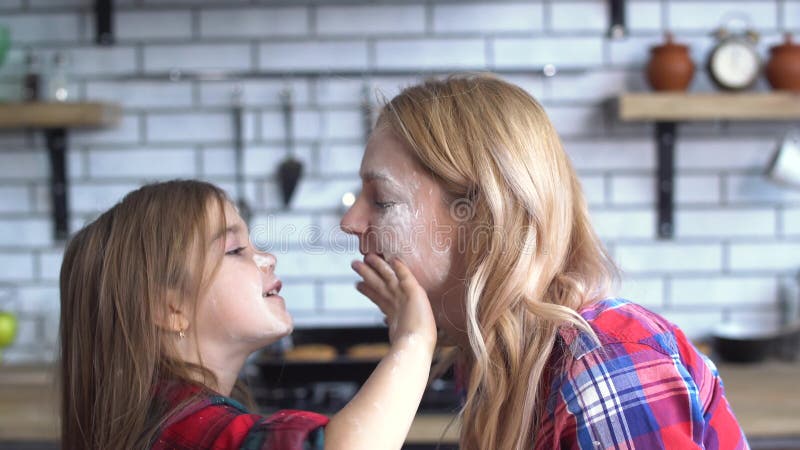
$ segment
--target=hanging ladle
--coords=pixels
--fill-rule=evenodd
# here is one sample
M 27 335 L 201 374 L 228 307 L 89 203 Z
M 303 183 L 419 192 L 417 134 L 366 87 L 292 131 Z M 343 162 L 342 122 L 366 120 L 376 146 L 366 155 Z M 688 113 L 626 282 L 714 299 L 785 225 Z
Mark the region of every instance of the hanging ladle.
M 302 174 L 303 168 L 302 162 L 295 158 L 294 153 L 293 110 L 291 90 L 287 89 L 281 93 L 282 110 L 284 122 L 285 144 L 287 155 L 279 166 L 278 171 L 282 194 L 284 207 L 288 207 Z

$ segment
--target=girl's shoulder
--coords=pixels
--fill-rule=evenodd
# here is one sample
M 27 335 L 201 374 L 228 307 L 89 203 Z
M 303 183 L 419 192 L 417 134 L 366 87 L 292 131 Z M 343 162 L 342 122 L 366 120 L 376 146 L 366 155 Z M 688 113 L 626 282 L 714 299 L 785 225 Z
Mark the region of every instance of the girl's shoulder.
M 323 430 L 329 419 L 322 415 L 306 411 L 283 410 L 269 416 L 253 414 L 238 402 L 228 397 L 217 395 L 188 386 L 173 386 L 167 398 L 173 401 L 178 400 L 182 406 L 170 416 L 161 429 L 151 448 L 155 450 L 168 449 L 195 449 L 199 448 L 261 450 L 272 449 L 291 450 L 322 449 Z M 175 389 L 184 391 L 176 393 Z

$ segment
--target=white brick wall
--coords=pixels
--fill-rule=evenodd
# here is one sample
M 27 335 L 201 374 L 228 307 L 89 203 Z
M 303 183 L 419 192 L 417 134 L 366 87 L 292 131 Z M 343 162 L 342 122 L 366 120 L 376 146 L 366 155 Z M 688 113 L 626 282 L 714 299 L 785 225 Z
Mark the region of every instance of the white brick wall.
M 636 238 L 651 239 L 655 233 L 655 211 L 649 210 L 593 210 L 591 215 L 594 227 L 601 239 L 607 240 L 611 240 L 628 238 L 632 239 Z
M 319 70 L 342 69 L 363 69 L 367 67 L 367 46 L 365 42 L 353 41 L 304 41 L 300 42 L 268 43 L 259 45 L 259 68 L 265 70 Z
M 233 134 L 233 124 L 230 114 L 223 112 L 201 112 L 199 113 L 153 113 L 148 115 L 146 120 L 147 140 L 152 143 L 159 142 L 175 143 L 197 141 L 196 140 L 217 142 L 222 141 L 231 141 Z
M 607 172 L 613 169 L 618 170 L 643 170 L 647 171 L 655 169 L 655 145 L 651 139 L 628 139 L 624 140 L 601 138 L 585 140 L 575 140 L 569 139 L 564 141 L 564 148 L 571 157 L 575 168 L 579 170 L 603 170 Z
M 715 175 L 680 175 L 676 177 L 675 194 L 675 201 L 680 204 L 718 204 L 721 200 L 721 185 L 720 178 Z
M 140 150 L 100 149 L 90 151 L 88 156 L 89 166 L 89 176 L 96 179 L 123 178 L 155 179 L 162 178 L 190 178 L 198 175 L 195 166 L 195 151 L 189 147 L 180 149 L 152 149 Z M 158 163 L 154 164 L 155 159 Z
M 5 219 L 0 219 L 0 247 L 9 248 L 34 248 L 47 246 L 52 244 L 53 240 L 51 223 L 48 219 L 40 218 L 34 218 L 18 219 L 7 218 Z
M 477 68 L 486 66 L 485 49 L 485 41 L 480 39 L 439 39 L 435 40 L 421 39 L 383 41 L 376 43 L 376 67 L 383 69 L 414 68 Z
M 745 305 L 768 307 L 774 306 L 778 298 L 778 284 L 776 279 L 771 277 L 704 277 L 698 278 L 672 279 L 671 284 L 671 304 L 677 306 L 684 306 L 688 307 L 697 306 L 706 307 L 711 305 L 723 308 L 738 307 Z
M 191 107 L 193 101 L 192 96 L 192 86 L 185 82 L 129 82 L 125 83 L 102 81 L 86 83 L 86 97 L 94 100 L 116 102 L 127 108 Z
M 7 252 L 0 253 L 0 265 L 3 269 L 0 273 L 0 281 L 9 282 L 28 281 L 34 279 L 34 264 L 33 255 L 29 252 Z
M 26 213 L 31 211 L 31 190 L 25 186 L 4 186 L 0 188 L 0 196 L 3 200 L 0 203 L 0 213 Z
M 58 281 L 59 279 L 60 268 L 63 260 L 63 249 L 59 247 L 52 250 L 40 252 L 38 259 L 39 276 L 42 280 L 53 281 Z
M 783 5 L 784 13 L 781 18 L 783 27 L 795 31 L 800 30 L 800 1 L 794 0 L 786 0 Z
M 791 236 L 796 236 L 800 235 L 800 209 L 794 208 L 783 211 L 782 216 L 782 230 L 784 235 Z
M 551 17 L 550 30 L 558 32 L 602 32 L 608 28 L 608 6 L 605 2 L 590 0 L 586 1 L 562 1 L 551 3 Z
M 730 245 L 730 266 L 732 270 L 769 271 L 775 271 L 796 272 L 799 265 L 800 267 L 800 243 L 794 242 L 760 242 L 756 243 L 735 243 Z
M 75 42 L 78 38 L 79 15 L 75 13 L 65 14 L 60 13 L 50 14 L 40 14 L 10 14 L 0 18 L 0 24 L 8 26 L 15 42 L 28 44 L 48 42 L 69 41 Z
M 299 105 L 305 105 L 309 103 L 309 86 L 307 82 L 298 80 L 293 82 L 289 82 L 270 80 L 247 80 L 239 83 L 231 82 L 205 83 L 200 85 L 200 101 L 203 105 L 230 106 L 235 87 L 241 88 L 241 101 L 244 106 L 264 106 L 268 105 L 275 106 L 280 105 L 280 95 L 283 90 L 291 89 L 293 102 Z
M 141 128 L 142 124 L 139 116 L 132 113 L 125 113 L 121 118 L 119 124 L 113 129 L 92 130 L 80 129 L 70 132 L 69 137 L 71 145 L 99 145 L 122 144 L 130 144 L 137 143 L 141 137 Z
M 85 76 L 108 75 L 122 75 L 129 74 L 137 69 L 135 48 L 122 45 L 111 47 L 90 47 L 72 48 L 69 52 L 71 63 L 70 67 L 71 71 L 77 75 Z
M 662 19 L 662 4 L 658 1 L 651 1 L 644 0 L 640 1 L 626 2 L 626 17 L 627 25 L 632 32 L 656 32 L 661 29 Z
M 763 170 L 766 166 L 774 149 L 777 145 L 777 141 L 774 136 L 766 136 L 762 138 L 744 137 L 729 138 L 725 137 L 699 139 L 693 136 L 679 137 L 676 146 L 676 165 L 678 169 L 709 169 L 716 172 L 721 169 L 740 170 Z
M 333 35 L 401 34 L 412 33 L 421 33 L 425 31 L 425 10 L 422 4 L 397 6 L 393 5 L 367 6 L 352 6 L 348 5 L 330 6 L 322 6 L 316 9 L 316 20 L 317 32 L 320 36 Z
M 437 33 L 465 32 L 482 32 L 541 31 L 543 27 L 543 5 L 539 2 L 531 2 L 531 4 L 503 4 L 499 2 L 495 4 L 490 3 L 468 4 L 461 5 L 455 4 L 449 4 L 433 5 L 433 30 Z
M 186 39 L 192 36 L 192 14 L 188 11 L 175 11 L 163 10 L 152 12 L 139 12 L 121 11 L 115 15 L 115 35 L 119 42 L 169 39 Z
M 623 298 L 636 299 L 636 302 L 648 308 L 659 308 L 665 304 L 664 289 L 665 281 L 659 277 L 649 277 L 627 276 L 620 289 L 619 296 Z
M 629 67 L 639 69 L 647 63 L 650 53 L 650 48 L 661 43 L 664 39 L 659 35 L 653 34 L 649 34 L 645 36 L 634 35 L 630 36 L 623 40 L 617 40 L 609 42 L 609 63 L 614 66 Z
M 75 182 L 70 185 L 69 194 L 70 209 L 75 212 L 84 213 L 98 213 L 109 208 L 124 197 L 126 193 L 138 187 L 137 183 L 130 182 L 126 183 L 104 184 L 84 182 Z
M 246 71 L 254 68 L 252 62 L 252 52 L 249 44 L 195 44 L 193 45 L 161 45 L 146 47 L 144 51 L 144 70 L 152 72 L 167 72 L 174 69 L 189 70 L 213 70 Z
M 338 1 L 274 2 L 243 0 L 115 0 L 116 45 L 95 47 L 91 0 L 3 0 L 0 24 L 10 26 L 15 43 L 0 74 L 0 97 L 19 99 L 19 79 L 25 68 L 24 45 L 48 61 L 55 49 L 69 52 L 76 98 L 120 102 L 125 112 L 116 129 L 71 131 L 69 158 L 71 224 L 73 231 L 147 180 L 195 176 L 218 184 L 235 195 L 230 107 L 234 89 L 241 88 L 244 108 L 245 198 L 255 210 L 252 238 L 259 246 L 276 250 L 287 303 L 299 327 L 326 324 L 380 323 L 380 312 L 355 290 L 350 261 L 358 257 L 357 242 L 339 230 L 341 194 L 360 188 L 357 174 L 364 145 L 360 107 L 364 86 L 389 98 L 419 78 L 411 76 L 339 77 L 287 77 L 218 82 L 135 79 L 137 74 L 162 74 L 172 69 L 253 71 L 404 69 L 412 71 L 441 68 L 487 69 L 530 68 L 531 73 L 501 75 L 534 95 L 546 108 L 580 177 L 594 225 L 625 273 L 619 295 L 642 303 L 681 325 L 690 337 L 703 337 L 721 320 L 777 321 L 778 281 L 793 280 L 800 261 L 800 190 L 773 185 L 760 175 L 787 124 L 682 124 L 676 148 L 676 237 L 671 241 L 657 241 L 655 196 L 656 156 L 652 125 L 618 123 L 606 101 L 621 92 L 647 90 L 641 69 L 666 29 L 676 31 L 678 41 L 690 44 L 698 70 L 691 90 L 713 90 L 702 66 L 713 41 L 709 34 L 731 10 L 743 11 L 763 36 L 759 49 L 764 55 L 785 29 L 800 33 L 800 1 L 636 0 L 628 3 L 629 38 L 613 42 L 606 37 L 607 3 L 601 0 L 464 2 Z M 58 316 L 58 278 L 64 244 L 53 242 L 47 153 L 40 134 L 8 129 L 0 132 L 0 282 L 17 294 L 15 299 L 0 298 L 0 308 L 16 309 L 22 324 L 20 341 L 5 352 L 6 362 L 52 360 Z M 286 154 L 280 93 L 288 87 L 293 92 L 295 154 L 305 165 L 304 177 L 289 208 L 284 210 L 274 170 Z M 534 71 L 547 63 L 564 70 L 552 78 L 543 78 Z
M 719 272 L 722 267 L 722 250 L 719 245 L 703 244 L 668 243 L 649 243 L 647 244 L 620 244 L 615 247 L 615 255 L 618 262 L 623 271 L 631 273 L 650 273 L 655 272 L 678 273 L 701 272 Z
M 221 10 L 219 9 L 202 11 L 200 15 L 200 33 L 203 38 L 218 38 L 243 37 L 262 38 L 266 36 L 290 36 L 294 35 L 301 36 L 308 33 L 308 14 L 305 8 L 244 8 L 242 9 Z
M 753 208 L 729 210 L 717 208 L 712 209 L 704 208 L 700 210 L 679 210 L 676 215 L 676 235 L 680 237 L 704 237 L 709 239 L 735 237 L 759 236 L 764 237 L 771 237 L 775 235 L 776 229 L 776 215 L 774 209 L 757 209 Z
M 674 30 L 684 30 L 701 31 L 717 28 L 732 11 L 731 4 L 727 2 L 713 1 L 696 1 L 688 2 L 674 1 L 667 4 L 668 27 Z M 750 25 L 760 29 L 772 29 L 776 28 L 777 12 L 777 3 L 772 1 L 737 1 L 735 5 L 735 11 L 749 20 Z
M 501 69 L 507 67 L 525 67 L 532 66 L 536 68 L 548 64 L 553 64 L 560 68 L 573 67 L 588 67 L 599 66 L 603 60 L 603 39 L 599 37 L 567 37 L 558 38 L 552 37 L 547 37 L 535 39 L 513 38 L 499 38 L 494 41 L 494 67 Z
M 638 71 L 635 75 L 622 70 L 607 71 L 599 70 L 597 71 L 586 72 L 576 75 L 568 74 L 550 79 L 549 94 L 545 97 L 549 101 L 570 101 L 589 102 L 593 101 L 600 102 L 614 96 L 620 92 L 630 88 L 631 78 L 638 78 Z

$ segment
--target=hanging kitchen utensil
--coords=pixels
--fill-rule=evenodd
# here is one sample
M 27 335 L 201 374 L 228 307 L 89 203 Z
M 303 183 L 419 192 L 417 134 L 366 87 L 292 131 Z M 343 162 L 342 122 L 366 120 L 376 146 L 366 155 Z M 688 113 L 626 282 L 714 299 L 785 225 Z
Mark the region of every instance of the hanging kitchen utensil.
M 242 89 L 240 85 L 236 85 L 232 94 L 232 106 L 231 110 L 233 125 L 235 164 L 235 176 L 236 202 L 240 216 L 248 225 L 252 216 L 252 211 L 246 200 L 244 181 L 244 155 L 243 132 L 243 117 L 242 94 Z
M 777 183 L 794 187 L 800 187 L 800 130 L 790 130 L 783 138 L 770 161 L 766 172 L 766 176 Z
M 293 116 L 293 107 L 290 89 L 286 89 L 281 94 L 282 109 L 284 122 L 285 144 L 287 156 L 279 166 L 278 172 L 283 198 L 284 206 L 288 207 L 302 174 L 303 170 L 302 162 L 296 159 L 294 155 Z

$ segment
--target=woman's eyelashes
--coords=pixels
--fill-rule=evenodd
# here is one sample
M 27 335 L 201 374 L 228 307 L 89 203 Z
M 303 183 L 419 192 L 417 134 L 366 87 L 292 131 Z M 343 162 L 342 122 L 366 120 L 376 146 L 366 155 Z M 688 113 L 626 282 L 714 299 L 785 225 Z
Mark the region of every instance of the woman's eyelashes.
M 395 202 L 390 201 L 386 202 L 376 201 L 373 203 L 380 209 L 387 209 L 395 205 L 397 203 Z
M 246 247 L 238 247 L 226 252 L 226 255 L 233 256 L 237 256 L 241 255 L 244 250 L 246 250 Z

